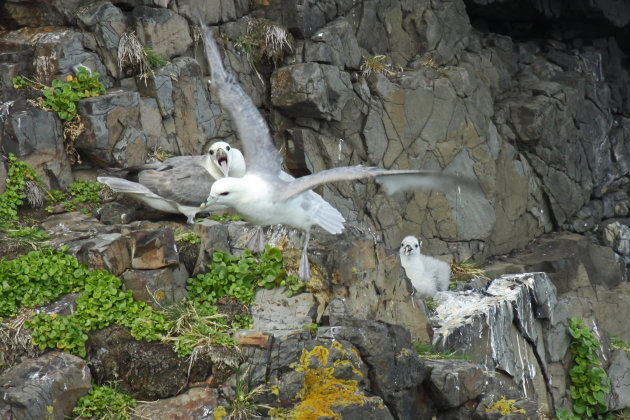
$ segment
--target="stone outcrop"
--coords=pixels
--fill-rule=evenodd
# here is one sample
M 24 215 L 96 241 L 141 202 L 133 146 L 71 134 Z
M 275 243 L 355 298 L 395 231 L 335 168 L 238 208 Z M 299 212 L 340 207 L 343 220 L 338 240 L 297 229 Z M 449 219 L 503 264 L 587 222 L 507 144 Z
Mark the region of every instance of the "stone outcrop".
M 346 418 L 500 418 L 498 413 L 486 412 L 500 394 L 516 401 L 529 418 L 569 404 L 568 318 L 575 315 L 599 331 L 612 389 L 607 401 L 611 410 L 628 407 L 628 358 L 618 350 L 610 354 L 608 333 L 630 342 L 629 316 L 630 208 L 629 186 L 630 76 L 626 67 L 630 15 L 624 1 L 535 2 L 462 0 L 444 2 L 384 0 L 147 1 L 8 0 L 0 4 L 0 149 L 30 163 L 51 188 L 65 188 L 74 176 L 67 148 L 77 147 L 86 168 L 141 164 L 158 151 L 186 155 L 203 153 L 217 138 L 241 145 L 208 80 L 209 73 L 196 27 L 198 18 L 213 26 L 225 64 L 264 114 L 288 171 L 297 176 L 337 166 L 362 164 L 396 169 L 419 168 L 466 175 L 481 187 L 481 195 L 460 189 L 445 194 L 420 192 L 387 196 L 371 180 L 327 185 L 317 190 L 347 218 L 345 233 L 335 236 L 314 230 L 309 252 L 312 277 L 308 292 L 288 299 L 278 291 L 260 293 L 252 310 L 257 330 L 236 336 L 249 359 L 242 367 L 254 384 L 275 383 L 278 393 L 264 392 L 258 403 L 298 405 L 309 402 L 302 391 L 309 369 L 297 370 L 291 365 L 317 349 L 335 369 L 327 379 L 348 385 L 357 396 L 343 401 L 331 411 Z M 191 230 L 186 225 L 111 206 L 90 217 L 77 213 L 56 214 L 41 223 L 53 248 L 68 244 L 70 253 L 93 269 L 105 269 L 122 278 L 136 298 L 158 307 L 185 297 L 185 278 L 204 272 L 216 249 L 241 253 L 256 229 L 246 223 L 204 221 L 193 226 L 202 243 L 193 247 L 175 241 L 172 229 Z M 190 379 L 186 365 L 162 344 L 136 342 L 118 327 L 90 333 L 93 376 L 100 382 L 123 376 L 123 388 L 146 398 L 169 398 L 141 407 L 149 418 L 177 418 L 176 410 L 201 418 L 234 399 L 235 374 L 216 390 L 189 388 L 193 381 L 205 382 L 216 365 L 202 360 Z M 408 233 L 420 237 L 427 253 L 447 260 L 487 262 L 492 281 L 475 280 L 457 291 L 438 294 L 436 315 L 413 298 L 394 251 Z M 79 64 L 99 73 L 108 93 L 78 101 L 77 108 L 86 130 L 72 143 L 64 138 L 64 126 L 55 113 L 41 110 L 36 89 L 14 89 L 12 79 L 18 75 L 49 85 L 54 79 L 65 80 Z M 293 41 L 282 57 L 253 61 L 245 36 L 253 20 L 263 18 L 289 29 Z M 144 75 L 119 62 L 120 40 L 131 32 L 168 63 Z M 264 230 L 266 242 L 282 249 L 288 273 L 296 273 L 302 238 L 299 232 L 275 225 Z M 412 340 L 432 341 L 436 349 L 465 352 L 471 360 L 419 360 L 411 347 Z M 42 311 L 72 311 L 73 295 Z M 85 391 L 82 383 L 64 400 L 68 404 Z M 29 417 L 43 416 L 40 406 L 33 405 Z M 368 72 L 369 57 L 381 65 Z M 322 356 L 310 368 L 324 368 Z M 1 380 L 20 371 L 16 365 Z M 2 160 L 0 179 L 8 172 Z
M 63 418 L 71 415 L 73 409 L 80 397 L 85 396 L 91 387 L 91 374 L 85 361 L 78 357 L 54 350 L 36 359 L 28 359 L 4 373 L 0 377 L 0 388 L 2 396 L 0 403 L 0 417 L 8 419 L 26 419 Z

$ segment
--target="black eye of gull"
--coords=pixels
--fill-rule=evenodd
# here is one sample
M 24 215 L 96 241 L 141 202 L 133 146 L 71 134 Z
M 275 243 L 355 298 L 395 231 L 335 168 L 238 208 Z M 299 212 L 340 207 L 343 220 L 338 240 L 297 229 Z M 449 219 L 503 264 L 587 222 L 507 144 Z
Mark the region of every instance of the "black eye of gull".
M 418 244 L 415 244 L 415 248 L 418 248 Z
M 226 149 L 228 152 L 230 150 L 230 146 L 227 146 Z
M 214 153 L 213 149 L 212 151 L 211 149 L 209 152 L 210 155 L 213 155 Z
M 223 192 L 219 194 L 222 196 L 226 196 L 230 193 L 226 191 L 227 192 Z

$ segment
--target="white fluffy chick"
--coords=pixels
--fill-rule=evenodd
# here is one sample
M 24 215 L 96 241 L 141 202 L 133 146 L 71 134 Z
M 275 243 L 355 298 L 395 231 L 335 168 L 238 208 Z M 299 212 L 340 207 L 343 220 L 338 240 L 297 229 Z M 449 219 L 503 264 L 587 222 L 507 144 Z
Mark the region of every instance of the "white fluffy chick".
M 403 239 L 400 248 L 399 253 L 402 265 L 415 290 L 421 297 L 433 297 L 437 291 L 446 291 L 449 285 L 451 272 L 449 264 L 436 258 L 421 254 L 421 246 L 416 237 L 412 236 L 408 236 Z

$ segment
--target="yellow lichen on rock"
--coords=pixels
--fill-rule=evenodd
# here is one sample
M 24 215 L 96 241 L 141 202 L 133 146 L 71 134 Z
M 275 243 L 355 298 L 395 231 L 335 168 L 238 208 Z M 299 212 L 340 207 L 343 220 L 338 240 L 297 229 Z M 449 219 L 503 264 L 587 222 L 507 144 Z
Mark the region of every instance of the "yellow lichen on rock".
M 505 396 L 502 396 L 502 398 L 494 403 L 491 407 L 486 408 L 486 412 L 498 410 L 503 415 L 515 413 L 526 414 L 526 410 L 516 407 L 515 403 L 516 401 L 512 399 L 507 401 Z
M 341 407 L 353 404 L 363 404 L 370 399 L 359 390 L 358 381 L 353 379 L 342 379 L 335 377 L 335 369 L 340 366 L 345 366 L 352 361 L 347 359 L 346 352 L 339 342 L 332 342 L 331 349 L 321 346 L 316 346 L 310 352 L 303 348 L 300 360 L 295 370 L 304 373 L 304 386 L 297 396 L 301 401 L 291 413 L 289 418 L 296 419 L 316 419 L 322 417 L 340 418 L 339 414 L 333 411 L 333 407 Z M 330 357 L 332 349 L 336 350 L 336 354 L 341 356 L 332 361 Z M 358 376 L 362 376 L 361 372 L 352 364 L 352 372 Z

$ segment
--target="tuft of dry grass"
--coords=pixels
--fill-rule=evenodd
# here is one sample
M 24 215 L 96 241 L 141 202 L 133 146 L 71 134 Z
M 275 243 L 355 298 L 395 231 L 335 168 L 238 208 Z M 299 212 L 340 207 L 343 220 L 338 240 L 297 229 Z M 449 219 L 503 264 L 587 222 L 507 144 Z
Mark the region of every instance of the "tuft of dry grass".
M 449 291 L 464 283 L 468 282 L 472 279 L 476 278 L 488 281 L 491 280 L 483 269 L 479 268 L 475 263 L 471 262 L 467 259 L 461 262 L 455 262 L 451 264 L 451 283 L 449 287 Z
M 391 65 L 384 62 L 387 56 L 383 55 L 376 55 L 374 56 L 363 56 L 363 60 L 360 69 L 364 77 L 367 77 L 373 74 L 379 73 L 388 76 L 394 76 L 398 74 L 395 71 L 391 70 Z

